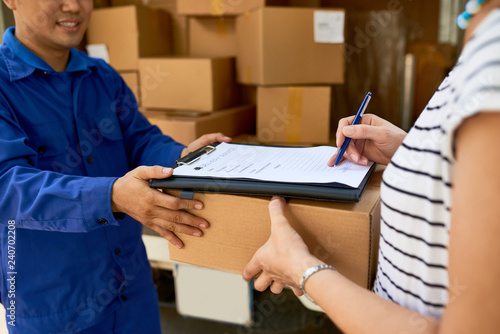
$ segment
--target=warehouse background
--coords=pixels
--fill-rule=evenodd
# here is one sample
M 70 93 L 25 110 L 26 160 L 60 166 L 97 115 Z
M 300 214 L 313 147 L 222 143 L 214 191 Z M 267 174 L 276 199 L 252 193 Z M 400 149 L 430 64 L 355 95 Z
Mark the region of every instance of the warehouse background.
M 335 144 L 333 134 L 339 119 L 355 113 L 366 92 L 371 91 L 374 97 L 368 111 L 407 129 L 424 108 L 430 96 L 453 65 L 460 50 L 461 35 L 453 22 L 466 0 L 266 0 L 95 0 L 92 21 L 80 49 L 106 59 L 122 76 L 134 93 L 143 114 L 167 134 L 185 145 L 205 133 L 221 131 L 241 142 L 273 144 L 302 145 Z M 284 303 L 260 325 L 251 329 L 200 320 L 186 320 L 176 314 L 171 271 L 156 268 L 154 274 L 158 285 L 165 331 L 178 332 L 247 333 L 331 332 L 336 328 L 322 314 L 306 310 L 295 297 L 286 294 Z M 0 24 L 2 31 L 13 24 L 12 14 L 2 2 Z M 334 39 L 318 42 L 314 36 L 315 29 L 334 29 Z M 342 23 L 331 26 L 313 15 L 318 11 L 327 13 L 326 17 Z M 255 294 L 254 299 L 266 302 L 272 298 L 267 294 Z
M 95 0 L 96 9 L 82 51 L 89 44 L 106 44 L 110 64 L 118 70 L 135 93 L 143 111 L 167 133 L 185 144 L 205 132 L 221 130 L 231 136 L 247 133 L 254 134 L 254 141 L 270 143 L 309 144 L 336 144 L 330 139 L 339 119 L 354 113 L 368 90 L 374 95 L 369 111 L 407 129 L 423 108 L 434 90 L 455 62 L 461 37 L 453 21 L 465 0 L 376 0 L 372 1 L 352 0 L 211 0 Z M 316 44 L 311 34 L 313 22 L 303 19 L 310 15 L 308 8 L 320 8 L 345 12 L 344 42 Z M 13 24 L 11 13 L 3 5 L 3 28 Z M 199 70 L 204 72 L 198 81 L 188 76 Z M 263 5 L 278 6 L 281 10 L 257 9 Z M 285 122 L 286 127 L 276 126 L 270 131 L 270 123 Z M 170 73 L 170 78 L 162 78 L 161 73 Z M 174 67 L 179 76 L 172 75 Z M 289 12 L 294 7 L 298 12 Z

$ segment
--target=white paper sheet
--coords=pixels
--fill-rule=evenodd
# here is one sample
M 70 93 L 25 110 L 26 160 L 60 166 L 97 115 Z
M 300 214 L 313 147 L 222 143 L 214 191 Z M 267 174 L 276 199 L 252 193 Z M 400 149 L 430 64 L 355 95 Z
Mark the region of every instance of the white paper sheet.
M 183 165 L 174 169 L 174 175 L 183 176 L 227 178 L 244 178 L 268 181 L 296 183 L 325 183 L 338 182 L 353 187 L 358 187 L 371 167 L 372 163 L 367 166 L 358 165 L 346 160 L 336 167 L 328 167 L 327 162 L 336 151 L 336 147 L 323 146 L 307 148 L 273 147 L 220 143 L 212 153 L 202 155 L 200 159 L 189 165 Z

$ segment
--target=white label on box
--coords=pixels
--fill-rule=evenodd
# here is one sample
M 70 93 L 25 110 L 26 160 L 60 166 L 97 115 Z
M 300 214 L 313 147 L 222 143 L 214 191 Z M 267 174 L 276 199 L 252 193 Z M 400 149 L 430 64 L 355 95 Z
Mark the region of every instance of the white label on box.
M 345 14 L 344 12 L 324 11 L 314 11 L 314 39 L 316 43 L 344 43 L 344 30 Z
M 109 64 L 110 60 L 109 59 L 109 53 L 106 45 L 104 44 L 88 44 L 86 47 L 87 53 L 90 57 L 103 59 L 107 63 Z

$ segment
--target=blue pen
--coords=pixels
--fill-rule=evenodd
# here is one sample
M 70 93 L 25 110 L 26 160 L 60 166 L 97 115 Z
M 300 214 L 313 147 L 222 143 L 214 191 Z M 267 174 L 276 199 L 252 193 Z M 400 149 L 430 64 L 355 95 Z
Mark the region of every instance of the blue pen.
M 363 101 L 351 125 L 355 125 L 359 124 L 372 96 L 371 92 L 368 92 Z M 339 150 L 339 151 L 334 163 L 334 167 L 338 165 L 342 158 L 351 140 L 351 138 L 346 137 L 346 138 L 343 144 Z

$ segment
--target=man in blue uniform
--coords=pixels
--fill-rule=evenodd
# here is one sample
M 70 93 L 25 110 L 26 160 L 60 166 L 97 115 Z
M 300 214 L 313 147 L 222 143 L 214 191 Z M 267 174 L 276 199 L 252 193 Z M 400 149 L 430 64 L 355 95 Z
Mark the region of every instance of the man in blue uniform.
M 177 234 L 201 235 L 209 222 L 187 213 L 183 209 L 203 209 L 203 203 L 175 198 L 148 187 L 149 179 L 170 177 L 172 170 L 161 166 L 171 166 L 179 157 L 208 143 L 231 140 L 221 134 L 206 135 L 186 147 L 163 135 L 139 113 L 132 93 L 117 73 L 101 60 L 93 59 L 73 48 L 80 43 L 88 24 L 92 9 L 92 0 L 3 0 L 14 13 L 16 25 L 6 31 L 0 53 L 0 300 L 6 309 L 8 328 L 13 333 L 160 333 L 158 302 L 141 236 L 142 224 L 150 227 L 181 249 L 182 243 Z

